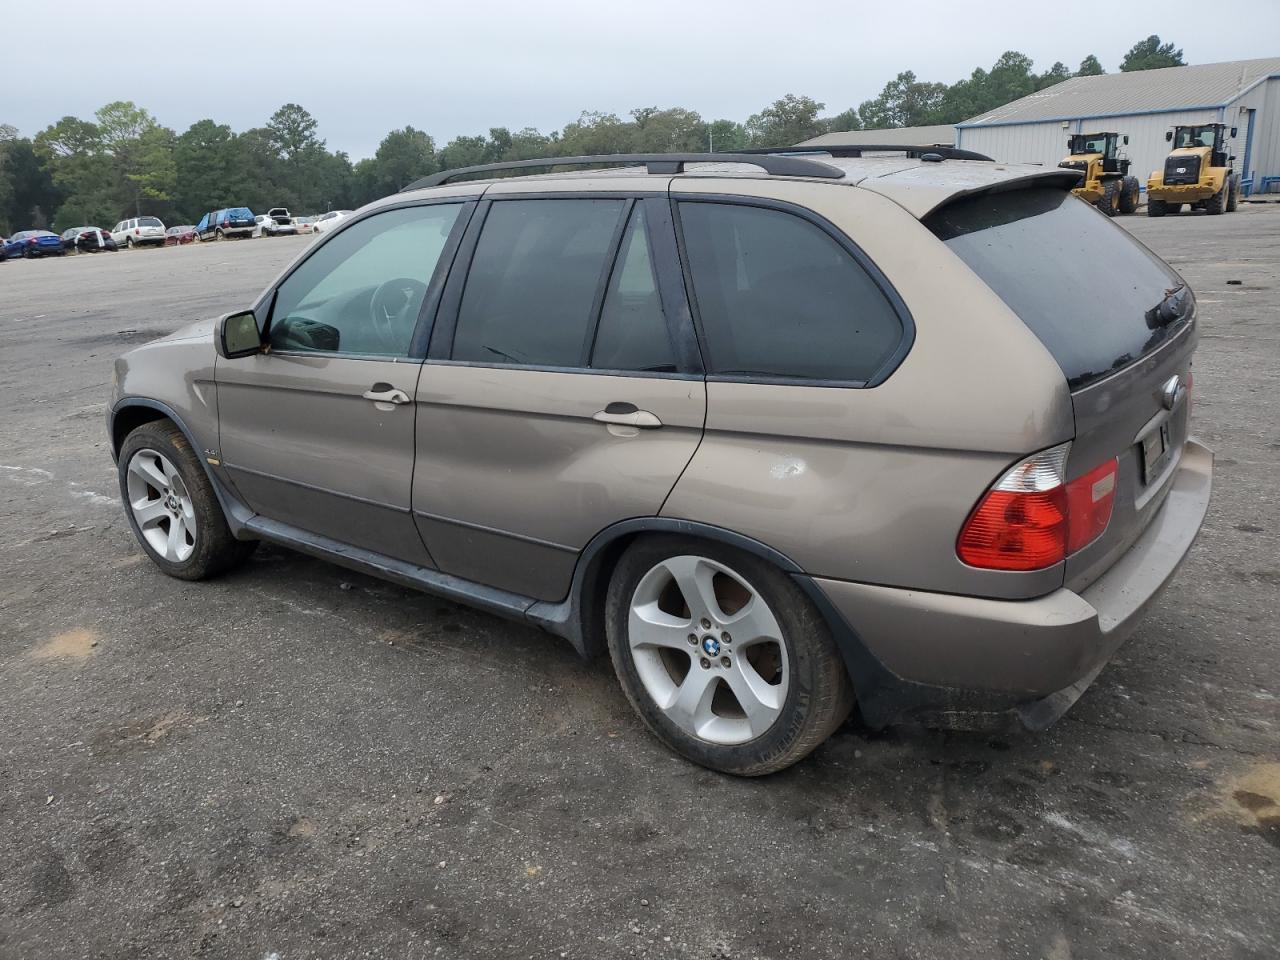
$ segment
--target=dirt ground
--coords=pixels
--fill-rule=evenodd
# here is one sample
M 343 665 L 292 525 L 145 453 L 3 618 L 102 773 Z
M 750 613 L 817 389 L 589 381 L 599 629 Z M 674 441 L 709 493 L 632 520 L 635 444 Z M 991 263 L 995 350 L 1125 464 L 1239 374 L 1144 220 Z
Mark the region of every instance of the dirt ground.
M 746 782 L 712 774 L 669 755 L 633 717 L 605 661 L 585 665 L 558 639 L 278 549 L 264 549 L 239 573 L 196 585 L 164 578 L 136 547 L 122 514 L 102 422 L 114 355 L 192 319 L 244 305 L 308 240 L 293 237 L 0 265 L 0 957 L 419 958 L 1100 958 L 1273 958 L 1280 954 L 1280 292 L 1280 206 L 1243 206 L 1238 214 L 1120 221 L 1181 271 L 1198 293 L 1204 334 L 1196 362 L 1194 430 L 1218 455 L 1213 508 L 1189 561 L 1131 641 L 1068 716 L 1046 734 L 994 737 L 901 728 L 874 734 L 853 721 L 807 761 L 776 777 Z

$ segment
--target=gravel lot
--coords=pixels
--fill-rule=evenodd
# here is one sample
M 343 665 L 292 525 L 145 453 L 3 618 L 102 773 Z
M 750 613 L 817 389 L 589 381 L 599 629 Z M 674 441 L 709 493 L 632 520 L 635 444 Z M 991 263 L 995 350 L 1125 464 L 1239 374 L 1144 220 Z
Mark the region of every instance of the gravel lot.
M 217 582 L 190 585 L 163 577 L 135 546 L 120 508 L 102 422 L 113 356 L 191 319 L 245 304 L 308 240 L 288 238 L 0 264 L 0 958 L 619 957 L 1273 958 L 1280 954 L 1280 262 L 1280 206 L 1243 206 L 1237 215 L 1120 220 L 1180 270 L 1198 293 L 1204 332 L 1195 374 L 1195 432 L 1218 452 L 1214 501 L 1202 536 L 1172 588 L 1078 706 L 1049 733 L 995 738 L 906 728 L 875 734 L 852 722 L 806 762 L 769 780 L 734 781 L 672 758 L 634 719 L 605 661 L 585 665 L 558 639 L 281 550 L 263 548 L 246 568 Z

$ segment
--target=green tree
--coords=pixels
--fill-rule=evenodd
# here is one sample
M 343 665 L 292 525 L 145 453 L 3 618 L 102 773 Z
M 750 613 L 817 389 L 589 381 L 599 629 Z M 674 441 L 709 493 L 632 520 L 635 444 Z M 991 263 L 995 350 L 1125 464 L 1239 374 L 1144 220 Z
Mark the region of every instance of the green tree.
M 395 130 L 387 134 L 380 143 L 374 157 L 378 176 L 387 194 L 397 192 L 413 181 L 433 172 L 438 168 L 434 141 L 429 135 L 409 125 L 400 130 Z
M 1184 65 L 1182 48 L 1175 49 L 1173 42 L 1162 44 L 1158 35 L 1153 35 L 1135 44 L 1125 55 L 1120 65 L 1121 72 L 1128 72 Z
M 7 235 L 21 229 L 49 227 L 51 214 L 62 204 L 62 192 L 55 186 L 48 167 L 30 139 L 18 137 L 15 128 L 0 124 L 0 235 Z
M 707 126 L 697 112 L 681 108 L 659 109 L 651 107 L 632 110 L 632 116 L 635 129 L 632 141 L 635 151 L 646 153 L 677 152 L 702 152 L 708 149 Z
M 709 152 L 731 152 L 745 148 L 750 145 L 750 138 L 744 124 L 725 119 L 718 119 L 707 124 L 707 148 Z
M 242 163 L 243 153 L 235 135 L 227 125 L 205 119 L 196 122 L 177 138 L 174 145 L 175 177 L 175 201 L 180 220 L 194 222 L 207 211 L 221 207 L 246 203 L 251 178 Z
M 318 123 L 310 113 L 298 104 L 287 103 L 274 112 L 265 127 L 272 145 L 283 159 L 290 161 L 317 147 L 323 147 L 324 143 L 316 135 Z
M 584 111 L 575 122 L 568 124 L 563 128 L 556 151 L 557 155 L 566 156 L 620 154 L 634 152 L 635 124 L 622 121 L 616 114 Z
M 829 133 L 853 131 L 864 129 L 858 108 L 851 108 L 822 121 L 824 132 Z
M 876 99 L 862 103 L 858 111 L 860 119 L 865 129 L 876 129 L 926 125 L 937 123 L 940 111 L 947 89 L 944 84 L 919 81 L 912 71 L 904 71 L 887 84 Z
M 747 119 L 746 130 L 753 145 L 762 147 L 794 145 L 821 134 L 824 129 L 818 115 L 825 105 L 806 96 L 788 94 Z
M 1081 62 L 1075 76 L 1093 76 L 1105 74 L 1105 71 L 1097 57 L 1093 54 L 1088 54 Z
M 1060 61 L 1054 63 L 1051 68 L 1038 76 L 1036 80 L 1036 89 L 1041 90 L 1070 78 L 1071 74 L 1068 68 Z

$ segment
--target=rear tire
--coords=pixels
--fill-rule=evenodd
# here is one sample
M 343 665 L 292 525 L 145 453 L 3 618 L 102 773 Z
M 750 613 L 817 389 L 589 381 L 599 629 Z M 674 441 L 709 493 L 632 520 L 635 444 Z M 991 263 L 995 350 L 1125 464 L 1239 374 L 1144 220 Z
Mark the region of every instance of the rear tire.
M 1135 177 L 1125 177 L 1121 182 L 1121 187 L 1119 199 L 1119 209 L 1121 214 L 1131 214 L 1136 211 L 1139 201 L 1139 183 Z
M 707 768 L 740 776 L 760 776 L 795 764 L 821 744 L 847 718 L 855 699 L 847 672 L 828 625 L 794 581 L 767 561 L 722 544 L 685 537 L 664 535 L 643 538 L 630 546 L 619 561 L 608 587 L 605 615 L 609 649 L 623 692 L 648 728 L 671 750 Z
M 1119 210 L 1119 183 L 1115 180 L 1108 180 L 1103 182 L 1103 195 L 1096 203 L 1097 208 L 1108 217 L 1114 217 Z
M 224 234 L 221 228 L 218 228 L 215 233 L 215 241 L 221 241 L 225 239 Z
M 1168 205 L 1166 201 L 1159 199 L 1149 197 L 1147 207 L 1148 217 L 1163 217 L 1168 211 Z
M 130 237 L 126 239 L 126 245 L 127 249 L 131 251 L 135 249 L 135 244 L 133 239 Z
M 124 440 L 118 458 L 119 488 L 133 534 L 150 558 L 166 575 L 185 580 L 198 580 L 216 576 L 244 562 L 256 548 L 257 541 L 238 541 L 231 533 L 210 480 L 183 433 L 169 420 L 156 420 L 137 428 Z

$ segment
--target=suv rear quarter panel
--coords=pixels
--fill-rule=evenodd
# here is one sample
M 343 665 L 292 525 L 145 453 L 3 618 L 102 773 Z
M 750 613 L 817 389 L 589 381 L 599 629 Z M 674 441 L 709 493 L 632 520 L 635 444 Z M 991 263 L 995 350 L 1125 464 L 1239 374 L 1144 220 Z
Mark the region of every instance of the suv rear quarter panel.
M 1053 358 L 1003 302 L 913 216 L 889 199 L 856 187 L 805 182 L 685 177 L 672 182 L 671 194 L 724 194 L 728 199 L 758 197 L 814 210 L 854 241 L 880 268 L 906 304 L 915 325 L 914 344 L 896 371 L 877 387 L 859 388 L 732 382 L 708 378 L 708 412 L 704 441 L 665 505 L 662 514 L 719 525 L 754 538 L 786 554 L 810 574 L 830 578 L 993 597 L 1035 597 L 1063 585 L 1063 565 L 1031 573 L 986 572 L 964 565 L 955 554 L 955 536 L 979 497 L 1007 466 L 1029 453 L 1071 438 L 1074 418 L 1065 380 Z

